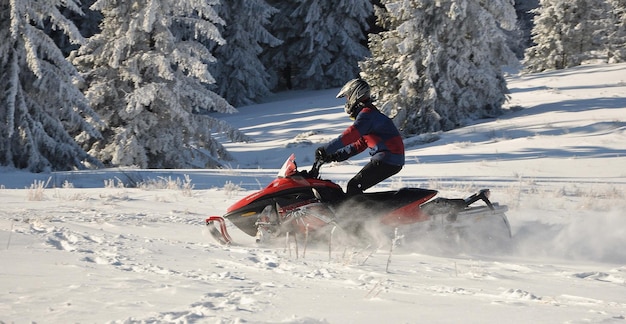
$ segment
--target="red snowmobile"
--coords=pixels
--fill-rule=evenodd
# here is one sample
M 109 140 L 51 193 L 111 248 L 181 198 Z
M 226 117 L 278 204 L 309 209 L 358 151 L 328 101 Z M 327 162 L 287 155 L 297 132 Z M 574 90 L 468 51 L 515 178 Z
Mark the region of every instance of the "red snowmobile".
M 348 197 L 340 186 L 329 180 L 323 180 L 318 175 L 323 162 L 315 161 L 310 171 L 298 171 L 293 153 L 283 165 L 276 178 L 265 188 L 242 199 L 228 208 L 225 216 L 211 216 L 206 219 L 206 223 L 212 236 L 221 244 L 229 244 L 233 242 L 228 232 L 225 220 L 227 219 L 239 229 L 260 242 L 290 233 L 310 237 L 328 236 L 337 227 L 347 233 L 363 237 L 366 223 L 373 222 L 390 232 L 398 228 L 408 228 L 417 225 L 431 232 L 436 229 L 444 229 L 448 236 L 453 231 L 458 239 L 468 234 L 479 232 L 482 238 L 491 240 L 511 237 L 510 225 L 505 214 L 508 208 L 489 201 L 490 190 L 484 189 L 463 199 L 434 198 L 438 191 L 418 188 L 406 188 L 390 191 L 366 193 Z M 474 204 L 481 201 L 485 203 L 474 207 Z

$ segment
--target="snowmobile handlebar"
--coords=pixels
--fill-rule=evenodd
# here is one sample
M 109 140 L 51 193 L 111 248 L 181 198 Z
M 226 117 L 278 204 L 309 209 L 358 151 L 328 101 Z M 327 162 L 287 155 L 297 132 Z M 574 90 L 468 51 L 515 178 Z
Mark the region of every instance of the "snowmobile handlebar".
M 316 180 L 319 176 L 319 172 L 321 167 L 324 163 L 324 161 L 320 159 L 316 159 L 313 164 L 310 171 L 308 172 L 308 176 L 312 178 L 316 178 Z

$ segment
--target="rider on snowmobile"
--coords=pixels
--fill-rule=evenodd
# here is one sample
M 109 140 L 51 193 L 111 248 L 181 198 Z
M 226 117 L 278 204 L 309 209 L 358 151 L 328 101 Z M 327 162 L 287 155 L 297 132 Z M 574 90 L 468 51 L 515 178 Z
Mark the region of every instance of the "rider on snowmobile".
M 369 146 L 371 159 L 348 183 L 346 193 L 350 195 L 358 194 L 397 173 L 401 170 L 405 162 L 405 155 L 404 146 L 401 135 L 391 119 L 379 111 L 373 103 L 370 93 L 370 85 L 365 81 L 359 78 L 347 82 L 336 96 L 337 98 L 346 97 L 345 111 L 355 122 L 335 139 L 323 146 L 318 148 L 315 153 L 316 158 L 325 162 L 343 161 L 362 152 Z

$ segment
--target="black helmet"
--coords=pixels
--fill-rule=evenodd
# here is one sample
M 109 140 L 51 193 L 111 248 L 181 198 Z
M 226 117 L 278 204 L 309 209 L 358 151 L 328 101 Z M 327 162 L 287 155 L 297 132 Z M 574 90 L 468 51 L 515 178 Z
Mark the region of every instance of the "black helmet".
M 336 98 L 346 97 L 345 112 L 352 118 L 356 118 L 356 115 L 359 113 L 360 109 L 359 110 L 360 103 L 370 100 L 370 88 L 369 84 L 365 81 L 359 78 L 348 81 L 337 94 Z

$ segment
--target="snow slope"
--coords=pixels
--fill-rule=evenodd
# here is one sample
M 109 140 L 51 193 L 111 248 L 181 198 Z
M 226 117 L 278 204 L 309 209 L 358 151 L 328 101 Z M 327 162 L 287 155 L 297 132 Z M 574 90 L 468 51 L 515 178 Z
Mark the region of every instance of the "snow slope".
M 510 111 L 497 119 L 480 121 L 455 131 L 407 138 L 407 165 L 399 174 L 371 190 L 416 186 L 437 189 L 443 197 L 463 197 L 480 188 L 491 187 L 493 200 L 508 205 L 513 235 L 511 246 L 488 250 L 474 246 L 439 245 L 429 238 L 413 237 L 395 249 L 388 266 L 390 242 L 377 242 L 371 247 L 317 245 L 306 248 L 282 242 L 269 246 L 257 246 L 252 239 L 230 228 L 239 246 L 218 246 L 207 234 L 202 221 L 209 215 L 221 215 L 230 204 L 268 184 L 290 152 L 296 153 L 301 169 L 310 167 L 315 147 L 339 134 L 351 121 L 343 114 L 343 103 L 334 97 L 337 90 L 281 93 L 263 104 L 241 108 L 238 115 L 221 116 L 257 140 L 252 143 L 224 143 L 237 159 L 224 170 L 144 170 L 122 169 L 44 174 L 32 174 L 1 168 L 0 174 L 0 323 L 66 323 L 70 322 L 121 323 L 189 322 L 226 323 L 499 323 L 624 323 L 626 319 L 626 119 L 626 64 L 614 65 L 590 65 L 562 71 L 509 77 Z M 349 161 L 323 166 L 322 175 L 343 185 L 369 158 L 365 153 Z

